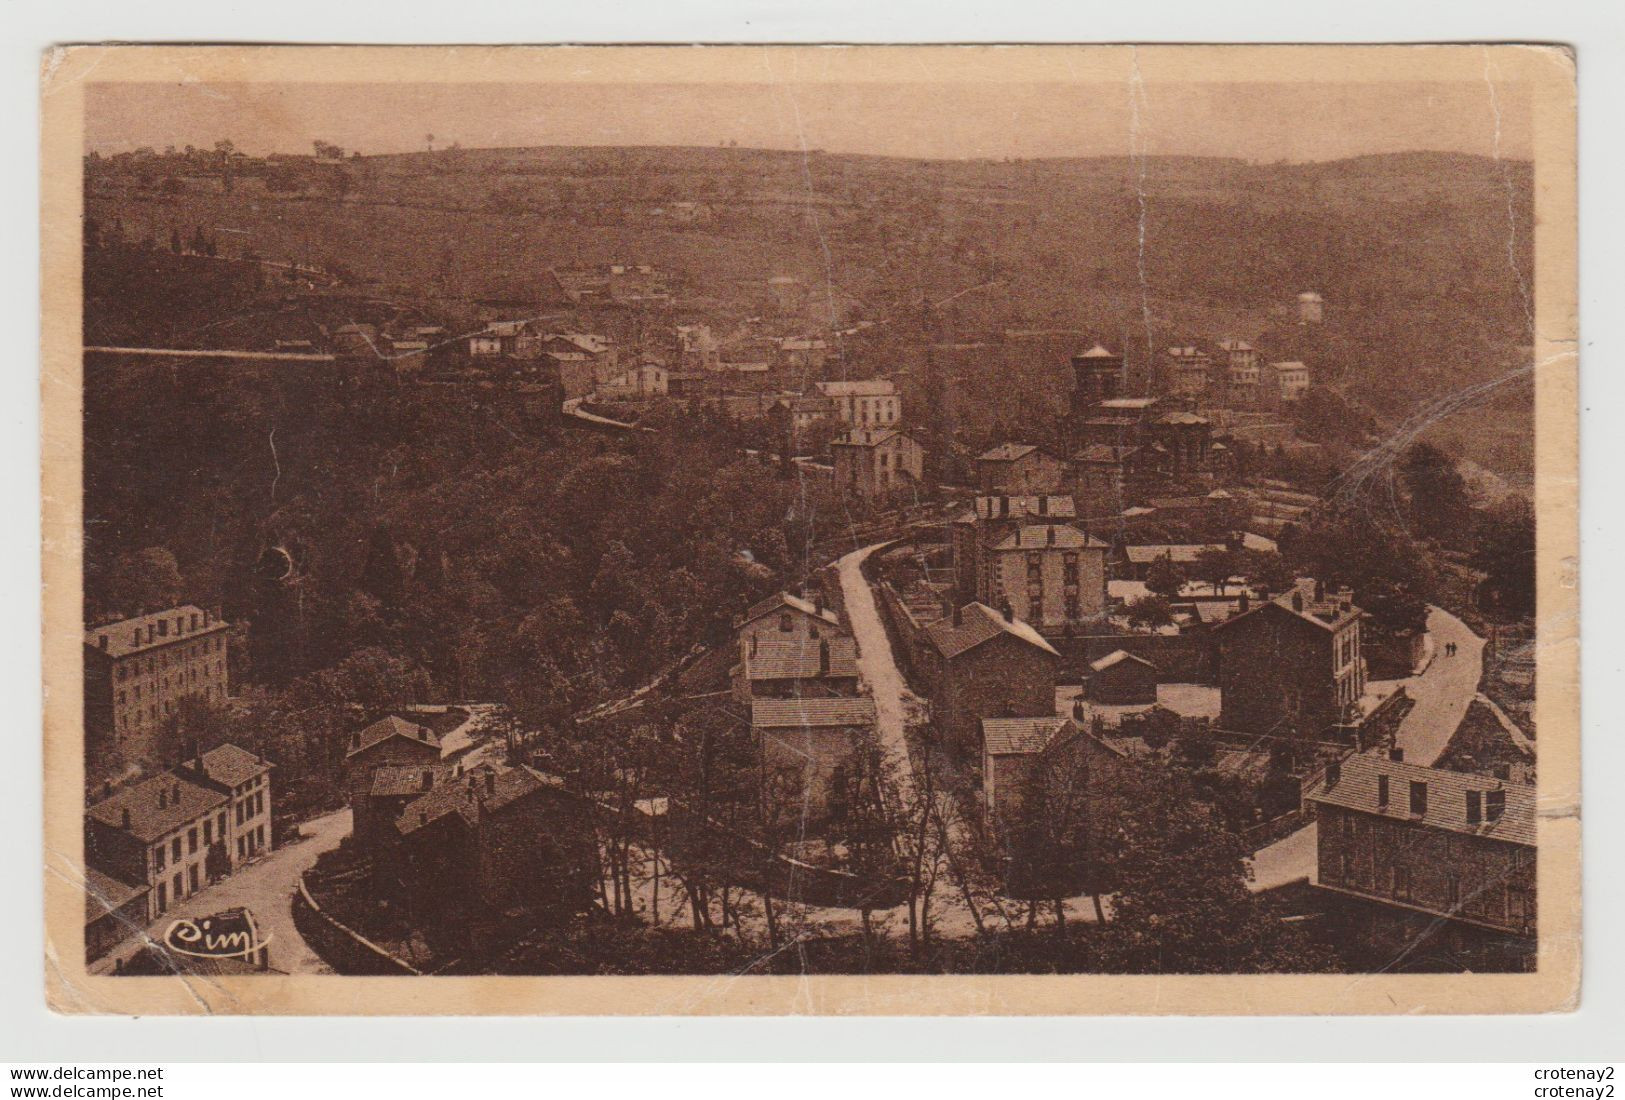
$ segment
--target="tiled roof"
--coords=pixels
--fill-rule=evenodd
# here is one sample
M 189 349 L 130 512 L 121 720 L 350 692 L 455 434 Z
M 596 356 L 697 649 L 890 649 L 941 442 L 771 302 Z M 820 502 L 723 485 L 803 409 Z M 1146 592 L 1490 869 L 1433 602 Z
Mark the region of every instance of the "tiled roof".
M 130 817 L 129 833 L 142 843 L 150 843 L 227 803 L 229 797 L 214 789 L 172 773 L 164 773 L 124 789 L 87 809 L 86 816 L 109 827 L 123 829 L 123 812 L 128 809 Z
M 1139 410 L 1149 408 L 1157 404 L 1160 399 L 1153 397 L 1120 397 L 1102 400 L 1098 403 L 1098 407 L 1106 409 Z
M 875 719 L 875 708 L 872 699 L 851 697 L 814 698 L 754 700 L 751 705 L 751 723 L 753 727 L 763 729 L 848 727 L 855 726 L 872 726 Z
M 747 651 L 743 662 L 748 680 L 816 679 L 820 677 L 821 655 L 824 646 L 828 646 L 829 672 L 821 674 L 830 678 L 856 678 L 858 674 L 856 642 L 846 636 L 832 638 L 783 640 L 770 638 L 758 639 L 754 653 Z
M 1127 460 L 1139 452 L 1140 448 L 1136 446 L 1125 446 L 1121 447 L 1107 444 L 1095 443 L 1084 447 L 1075 455 L 1075 461 L 1099 463 L 1118 463 Z
M 1011 755 L 1041 752 L 1063 730 L 1071 724 L 1069 719 L 1051 716 L 1040 718 L 988 718 L 981 721 L 985 752 L 990 755 Z
M 1108 549 L 1108 544 L 1066 524 L 1025 525 L 996 545 L 995 550 L 1020 550 L 1053 548 L 1066 550 L 1089 549 Z
M 811 602 L 788 592 L 781 592 L 754 605 L 742 616 L 737 625 L 743 626 L 755 621 L 768 614 L 777 612 L 783 609 L 796 611 L 808 616 L 814 617 L 832 625 L 838 625 L 840 619 L 832 609 L 826 607 L 821 610 Z
M 1076 505 L 1073 497 L 1066 495 L 1047 494 L 1041 498 L 1037 495 L 981 495 L 975 499 L 975 515 L 982 519 L 1008 519 L 1039 518 L 1071 519 L 1076 517 Z M 1008 501 L 1008 514 L 1004 510 L 1004 501 Z M 1041 499 L 1044 503 L 1040 509 Z
M 84 891 L 85 895 L 85 920 L 87 924 L 117 910 L 132 899 L 149 892 L 147 886 L 130 884 L 87 865 L 85 869 Z
M 1374 754 L 1348 756 L 1341 764 L 1341 777 L 1335 785 L 1327 789 L 1324 778 L 1306 794 L 1311 800 L 1402 821 L 1416 821 L 1422 825 L 1529 846 L 1536 845 L 1536 788 L 1483 776 L 1392 761 Z M 1469 824 L 1466 812 L 1468 792 L 1478 792 L 1482 818 L 1487 792 L 1505 791 L 1505 811 L 1498 820 Z M 1426 813 L 1418 819 L 1411 815 L 1410 783 L 1415 781 L 1427 783 Z M 1378 806 L 1378 776 L 1389 776 L 1387 806 Z
M 1091 348 L 1078 357 L 1081 358 L 1090 359 L 1103 358 L 1119 358 L 1101 345 L 1097 343 Z
M 1208 419 L 1195 414 L 1183 411 L 1176 411 L 1163 415 L 1158 419 L 1158 423 L 1168 425 L 1203 425 L 1211 423 Z
M 1326 630 L 1333 630 L 1365 614 L 1349 599 L 1347 591 L 1336 593 L 1329 592 L 1322 598 L 1316 598 L 1314 579 L 1300 577 L 1293 588 L 1269 600 L 1258 603 L 1247 612 L 1235 616 L 1220 625 L 1226 627 L 1261 614 L 1273 608 L 1302 620 Z M 1301 606 L 1294 606 L 1293 600 L 1296 595 Z
M 1175 563 L 1186 564 L 1194 563 L 1203 549 L 1213 549 L 1221 551 L 1227 548 L 1222 544 L 1170 544 L 1163 545 L 1128 546 L 1123 549 L 1130 562 L 1136 564 L 1149 564 L 1156 561 L 1166 559 Z
M 973 602 L 960 610 L 960 623 L 956 626 L 951 615 L 932 624 L 924 630 L 926 637 L 943 657 L 952 659 L 1002 634 L 1010 634 L 1053 655 L 1058 655 L 1056 650 L 1030 625 L 1018 619 L 1007 619 L 984 604 Z
M 1119 649 L 1091 663 L 1090 668 L 1096 672 L 1100 672 L 1125 662 L 1134 663 L 1153 669 L 1157 667 L 1150 661 L 1124 650 Z
M 376 745 L 396 736 L 433 746 L 438 752 L 440 739 L 430 729 L 406 721 L 391 714 L 360 731 L 354 744 L 346 754 L 346 759 L 368 751 Z
M 895 383 L 885 379 L 817 382 L 815 387 L 827 397 L 893 396 L 898 392 Z
M 242 748 L 231 744 L 225 744 L 202 754 L 202 768 L 205 775 L 211 780 L 229 787 L 239 786 L 272 769 L 273 765 Z
M 1024 457 L 1038 450 L 1035 445 L 1014 443 L 1002 443 L 979 455 L 977 460 L 992 462 L 1014 461 Z
M 445 769 L 435 765 L 426 766 L 404 765 L 383 765 L 373 770 L 373 783 L 370 791 L 371 797 L 398 797 L 430 790 L 444 781 L 447 776 Z M 430 777 L 429 787 L 425 787 L 422 780 L 426 772 Z
M 906 434 L 895 429 L 861 429 L 850 431 L 831 441 L 831 446 L 873 447 L 884 444 L 897 437 Z
M 440 785 L 404 807 L 397 821 L 397 828 L 402 835 L 408 835 L 450 814 L 457 814 L 470 825 L 477 825 L 481 812 L 488 814 L 498 812 L 531 793 L 555 785 L 547 778 L 527 767 L 521 766 L 499 771 L 487 766 L 473 770 L 463 777 Z
M 225 621 L 210 618 L 203 610 L 194 605 L 189 604 L 88 629 L 83 637 L 85 645 L 102 651 L 113 657 L 119 657 L 224 630 L 229 626 Z M 193 616 L 197 617 L 198 629 L 189 629 Z M 105 636 L 106 646 L 101 640 Z

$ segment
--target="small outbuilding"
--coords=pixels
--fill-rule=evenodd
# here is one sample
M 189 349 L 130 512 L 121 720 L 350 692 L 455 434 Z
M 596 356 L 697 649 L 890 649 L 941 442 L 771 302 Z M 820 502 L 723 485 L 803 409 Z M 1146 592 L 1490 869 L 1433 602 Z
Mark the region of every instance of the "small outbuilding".
M 1087 686 L 1087 694 L 1090 701 L 1110 705 L 1148 705 L 1157 703 L 1157 667 L 1148 660 L 1120 649 L 1090 663 L 1091 674 Z

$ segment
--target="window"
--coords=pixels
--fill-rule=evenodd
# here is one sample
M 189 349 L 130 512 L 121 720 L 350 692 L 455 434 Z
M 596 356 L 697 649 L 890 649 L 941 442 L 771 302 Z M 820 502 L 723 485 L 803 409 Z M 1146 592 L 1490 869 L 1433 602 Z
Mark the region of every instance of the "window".
M 1064 583 L 1069 586 L 1076 586 L 1079 582 L 1079 562 L 1078 555 L 1073 552 L 1068 552 L 1063 555 L 1063 567 Z
M 188 830 L 188 854 L 196 853 L 198 845 L 198 829 L 194 826 Z
M 210 819 L 203 822 L 203 843 L 207 846 L 213 843 L 213 821 Z
M 177 871 L 174 875 L 172 881 L 172 893 L 177 902 L 184 897 L 183 888 L 183 876 L 181 872 Z
M 780 614 L 779 627 L 780 632 L 787 633 L 793 631 L 793 618 L 790 612 L 784 612 Z
M 1386 775 L 1379 775 L 1377 787 L 1377 803 L 1379 808 L 1385 808 L 1389 803 L 1389 777 Z
M 1392 893 L 1395 898 L 1409 900 L 1411 891 L 1410 875 L 1407 868 L 1397 866 L 1392 869 Z
M 1427 809 L 1427 783 L 1423 781 L 1414 781 L 1410 781 L 1410 793 L 1409 800 L 1410 812 L 1412 816 L 1421 817 L 1426 815 Z
M 227 819 L 226 811 L 221 810 L 218 816 L 218 832 L 222 839 L 224 839 L 227 831 Z
M 196 893 L 199 887 L 199 869 L 197 864 L 192 864 L 188 871 L 188 888 L 190 893 Z
M 157 912 L 162 913 L 167 907 L 167 888 L 165 883 L 160 882 L 157 887 L 157 899 L 156 906 Z
M 173 862 L 179 862 L 182 857 L 182 839 L 178 836 L 173 839 L 171 847 L 171 858 Z
M 165 865 L 165 847 L 161 844 L 154 849 L 154 867 L 156 872 L 163 872 Z

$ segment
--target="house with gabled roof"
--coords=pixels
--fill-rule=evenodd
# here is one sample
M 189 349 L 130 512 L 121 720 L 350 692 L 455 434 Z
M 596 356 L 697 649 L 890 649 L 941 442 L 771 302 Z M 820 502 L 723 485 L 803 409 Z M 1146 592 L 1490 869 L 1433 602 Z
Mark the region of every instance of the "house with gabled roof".
M 759 699 L 750 702 L 750 721 L 761 757 L 767 792 L 783 813 L 818 827 L 844 802 L 850 781 L 859 775 L 859 755 L 870 751 L 876 742 L 874 701 L 865 697 L 803 697 Z
M 858 695 L 859 687 L 856 642 L 849 637 L 839 636 L 782 639 L 770 636 L 752 635 L 740 641 L 741 659 L 731 672 L 736 701 L 748 705 L 753 699 Z
M 1212 626 L 1210 634 L 1215 641 L 1221 703 L 1220 726 L 1248 733 L 1322 740 L 1337 739 L 1366 688 L 1365 663 L 1361 653 L 1361 622 L 1365 614 L 1354 604 L 1349 589 L 1331 590 L 1313 578 L 1300 578 L 1289 591 L 1265 600 L 1242 595 L 1237 614 Z
M 882 497 L 892 493 L 918 489 L 924 478 L 925 448 L 912 434 L 892 428 L 851 430 L 833 440 L 830 445 L 836 487 L 862 497 Z
M 989 449 L 977 457 L 977 468 L 980 491 L 985 494 L 1025 495 L 1054 493 L 1061 489 L 1067 474 L 1067 464 L 1064 458 L 1046 447 L 1033 444 L 1006 442 Z
M 374 835 L 377 822 L 372 819 L 371 795 L 377 771 L 384 767 L 430 769 L 439 765 L 442 753 L 439 738 L 432 730 L 394 715 L 389 715 L 352 734 L 343 765 L 344 781 L 353 817 L 352 835 L 364 840 Z
M 734 622 L 739 641 L 746 644 L 752 638 L 794 641 L 816 640 L 841 634 L 841 619 L 833 609 L 824 605 L 822 596 L 815 587 L 811 599 L 789 592 L 781 591 L 755 604 Z
M 986 718 L 1047 717 L 1055 713 L 1054 688 L 1060 657 L 1057 649 L 1029 624 L 980 603 L 958 606 L 946 617 L 925 628 L 920 653 L 920 673 L 930 696 L 936 730 L 946 746 L 967 762 L 981 761 L 981 721 Z
M 1110 545 L 1066 523 L 1025 523 L 1015 528 L 987 552 L 991 568 L 985 573 L 988 582 L 977 591 L 978 599 L 988 605 L 1008 609 L 1014 617 L 1030 624 L 1052 637 L 1106 613 L 1106 560 Z
M 1370 925 L 1387 922 L 1409 950 L 1422 937 L 1443 935 L 1452 954 L 1468 956 L 1486 946 L 1498 946 L 1514 967 L 1532 966 L 1536 934 L 1537 788 L 1492 777 L 1391 760 L 1381 753 L 1365 753 L 1332 762 L 1304 793 L 1317 815 L 1315 885 L 1323 891 L 1369 905 L 1354 910 Z

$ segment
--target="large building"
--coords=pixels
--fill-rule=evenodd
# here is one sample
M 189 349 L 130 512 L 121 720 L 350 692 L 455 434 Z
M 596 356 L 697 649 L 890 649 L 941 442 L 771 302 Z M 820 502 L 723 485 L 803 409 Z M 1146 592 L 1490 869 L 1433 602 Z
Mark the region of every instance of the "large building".
M 364 845 L 377 836 L 381 823 L 373 819 L 373 793 L 380 769 L 394 769 L 389 774 L 398 779 L 402 769 L 417 769 L 420 774 L 439 765 L 442 752 L 439 740 L 431 729 L 390 715 L 352 734 L 343 767 L 345 787 L 352 812 L 352 834 Z
M 85 811 L 86 865 L 125 885 L 119 909 L 144 890 L 144 926 L 273 845 L 270 764 L 237 746 L 224 745 L 200 755 L 195 753 L 176 768 L 109 793 Z
M 1301 361 L 1283 361 L 1269 364 L 1268 369 L 1273 388 L 1273 396 L 1279 404 L 1291 404 L 1300 400 L 1310 387 L 1310 377 L 1309 368 Z
M 227 695 L 227 623 L 195 605 L 185 605 L 156 613 L 94 627 L 85 631 L 85 721 L 87 735 L 112 738 L 127 759 L 139 760 L 148 757 L 161 724 L 187 698 L 212 704 L 224 701 Z
M 997 608 L 1008 608 L 1013 615 L 1052 636 L 1106 613 L 1106 557 L 1110 545 L 1064 523 L 1022 524 L 991 548 L 987 590 L 978 593 L 978 601 Z
M 970 603 L 924 629 L 920 674 L 930 693 L 936 726 L 947 747 L 965 762 L 981 762 L 981 721 L 989 717 L 1045 717 L 1055 714 L 1055 680 L 1060 654 L 1034 627 L 979 603 Z
M 1361 613 L 1347 589 L 1331 591 L 1312 579 L 1300 578 L 1292 589 L 1271 599 L 1255 601 L 1243 596 L 1237 615 L 1213 627 L 1221 695 L 1220 725 L 1227 729 L 1256 734 L 1333 741 L 1365 688 L 1365 665 L 1361 652 Z
M 831 418 L 838 419 L 853 429 L 885 428 L 896 424 L 901 418 L 901 400 L 895 383 L 885 379 L 818 382 L 815 387 L 828 404 Z
M 734 623 L 741 643 L 747 643 L 752 637 L 764 640 L 813 640 L 838 635 L 840 631 L 840 618 L 834 610 L 823 605 L 822 598 L 814 589 L 814 598 L 808 599 L 790 592 L 780 592 L 752 606 Z
M 958 602 L 964 603 L 979 599 L 995 587 L 993 548 L 1023 525 L 1034 524 L 1067 523 L 1077 518 L 1075 502 L 1070 495 L 1048 494 L 1014 495 L 998 494 L 976 496 L 970 511 L 957 516 L 950 528 Z
M 977 468 L 980 491 L 985 494 L 1014 494 L 1055 493 L 1062 488 L 1067 476 L 1067 464 L 1062 458 L 1050 452 L 1047 448 L 1031 444 L 1003 443 L 977 456 Z
M 1536 788 L 1489 777 L 1403 763 L 1363 753 L 1331 765 L 1305 796 L 1317 809 L 1317 884 L 1320 888 L 1414 916 L 1432 933 L 1443 920 L 1458 930 L 1474 930 L 1525 942 L 1530 962 L 1536 931 Z
M 893 429 L 853 429 L 831 442 L 835 487 L 862 497 L 881 497 L 900 491 L 916 489 L 922 484 L 924 476 L 925 449 L 911 434 Z
M 843 801 L 843 791 L 861 765 L 860 754 L 865 754 L 875 743 L 875 706 L 871 699 L 859 697 L 805 697 L 755 700 L 750 704 L 750 721 L 758 743 L 767 790 L 764 794 L 786 815 L 816 826 L 824 822 Z
M 1098 346 L 1073 359 L 1074 375 L 1071 416 L 1071 437 L 1081 488 L 1089 495 L 1113 499 L 1140 496 L 1161 481 L 1181 481 L 1205 477 L 1211 472 L 1213 433 L 1210 421 L 1179 406 L 1179 402 L 1155 396 L 1123 396 L 1123 359 Z

